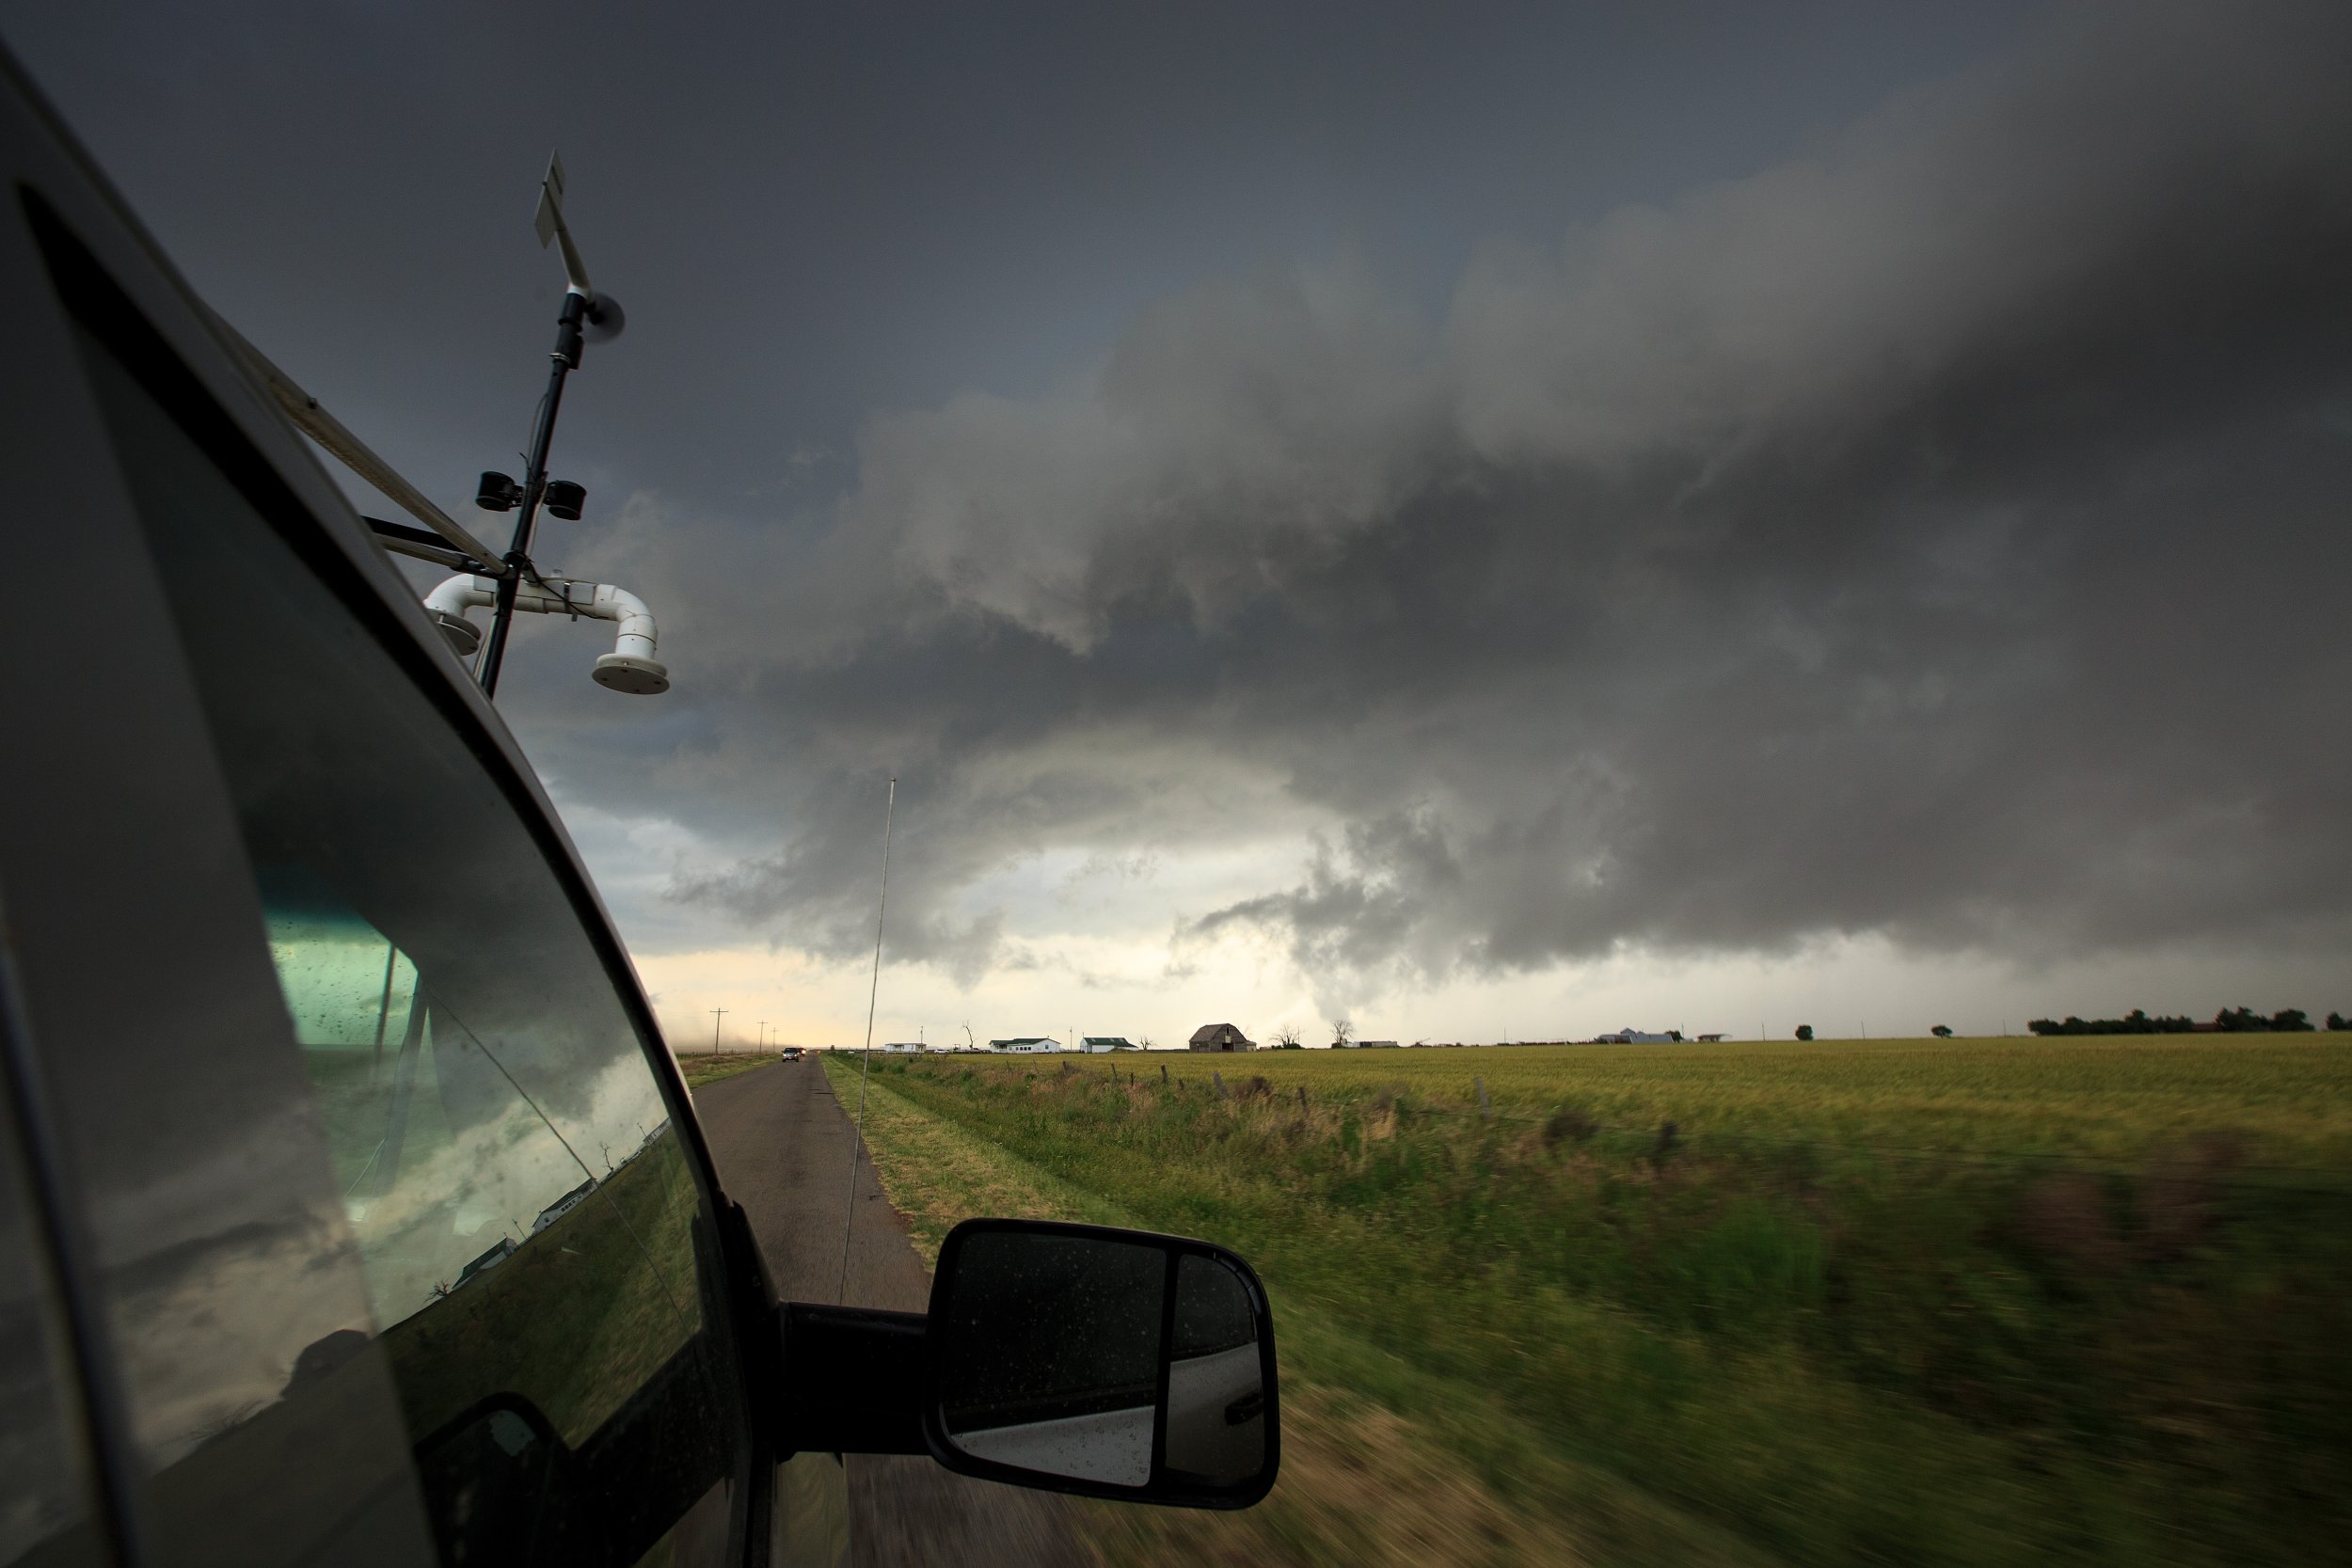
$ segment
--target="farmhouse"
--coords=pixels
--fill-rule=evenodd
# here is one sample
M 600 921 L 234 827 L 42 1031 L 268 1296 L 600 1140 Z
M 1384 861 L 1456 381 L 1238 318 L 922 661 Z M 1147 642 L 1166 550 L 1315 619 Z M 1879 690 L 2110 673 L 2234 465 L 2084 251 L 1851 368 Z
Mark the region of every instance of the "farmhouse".
M 1194 1052 L 1224 1053 L 1255 1051 L 1258 1047 L 1236 1027 L 1229 1023 L 1205 1024 L 1195 1031 L 1189 1040 L 1189 1049 Z
M 1613 1033 L 1605 1033 L 1595 1037 L 1594 1043 L 1659 1043 L 1678 1042 L 1682 1037 L 1678 1031 L 1649 1033 L 1628 1027 Z
M 542 1211 L 532 1227 L 532 1234 L 535 1235 L 579 1204 L 594 1190 L 596 1184 L 595 1179 L 591 1177 Z
M 884 1044 L 882 1048 L 888 1054 L 914 1054 L 926 1053 L 928 1048 L 923 1042 L 893 1042 Z
M 1139 1049 L 1122 1037 L 1084 1037 L 1081 1043 L 1081 1050 L 1087 1053 L 1101 1053 L 1119 1051 L 1129 1051 Z
M 1008 1053 L 1053 1053 L 1060 1049 L 1057 1040 L 1035 1036 L 1003 1039 L 992 1039 L 989 1046 L 991 1052 Z
M 1364 1039 L 1354 1043 L 1355 1048 L 1365 1049 L 1400 1049 L 1399 1041 L 1392 1039 Z

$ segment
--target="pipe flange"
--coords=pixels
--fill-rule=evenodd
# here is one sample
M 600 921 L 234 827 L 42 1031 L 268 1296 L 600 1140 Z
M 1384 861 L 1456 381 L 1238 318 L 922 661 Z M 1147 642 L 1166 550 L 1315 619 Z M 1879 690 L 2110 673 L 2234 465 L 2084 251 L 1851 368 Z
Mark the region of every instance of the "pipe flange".
M 596 683 L 611 689 L 632 695 L 652 695 L 666 692 L 670 685 L 666 666 L 655 660 L 615 653 L 603 655 L 596 659 L 592 677 Z

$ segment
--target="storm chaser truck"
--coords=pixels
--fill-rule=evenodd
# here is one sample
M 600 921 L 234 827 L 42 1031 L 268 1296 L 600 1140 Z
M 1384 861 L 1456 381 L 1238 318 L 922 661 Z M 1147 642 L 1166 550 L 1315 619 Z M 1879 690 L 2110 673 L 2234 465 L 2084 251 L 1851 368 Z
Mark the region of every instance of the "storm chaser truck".
M 0 276 L 8 636 L 0 856 L 0 1564 L 718 1564 L 800 1560 L 809 1526 L 780 1499 L 778 1469 L 795 1455 L 924 1454 L 960 1473 L 1097 1497 L 1233 1509 L 1266 1494 L 1279 1457 L 1274 1350 L 1266 1295 L 1243 1261 L 1207 1243 L 1101 1228 L 976 1220 L 949 1235 L 925 1315 L 780 1303 L 714 1167 L 680 1077 L 587 873 L 464 652 L 466 610 L 572 594 L 528 565 L 432 530 L 371 530 L 320 468 L 271 373 L 192 295 L 8 59 L 0 55 Z M 612 601 L 622 641 L 597 675 L 625 692 L 666 686 L 650 634 Z M 384 553 L 386 540 L 442 553 L 468 581 L 427 612 Z M 566 293 L 557 356 L 578 329 L 605 303 L 581 286 Z M 535 459 L 523 508 L 562 500 Z

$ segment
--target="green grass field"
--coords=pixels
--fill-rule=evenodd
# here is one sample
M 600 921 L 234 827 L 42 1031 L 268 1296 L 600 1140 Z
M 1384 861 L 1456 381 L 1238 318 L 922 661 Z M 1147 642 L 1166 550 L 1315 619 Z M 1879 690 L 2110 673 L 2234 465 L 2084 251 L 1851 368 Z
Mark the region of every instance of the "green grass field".
M 1109 1058 L 874 1060 L 867 1128 L 886 1186 L 926 1245 L 968 1213 L 1026 1213 L 1149 1226 L 1223 1241 L 1257 1263 L 1275 1297 L 1284 1370 L 1285 1478 L 1264 1506 L 1230 1517 L 1104 1507 L 1087 1514 L 1106 1561 L 1432 1562 L 2312 1562 L 2339 1553 L 2352 1517 L 2352 1038 L 2312 1036 L 1553 1048 Z M 847 1101 L 859 1066 L 848 1056 L 825 1064 Z

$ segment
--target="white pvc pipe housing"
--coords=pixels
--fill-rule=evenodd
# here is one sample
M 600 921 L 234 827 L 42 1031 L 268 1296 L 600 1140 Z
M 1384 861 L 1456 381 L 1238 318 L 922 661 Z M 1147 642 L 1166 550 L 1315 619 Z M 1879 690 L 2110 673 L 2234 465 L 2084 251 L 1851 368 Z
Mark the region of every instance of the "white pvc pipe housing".
M 549 577 L 540 581 L 524 580 L 516 585 L 515 607 L 519 611 L 588 617 L 618 623 L 615 649 L 597 658 L 592 678 L 607 688 L 630 694 L 658 694 L 669 689 L 666 667 L 657 660 L 657 626 L 649 609 L 639 596 L 613 585 Z M 496 604 L 497 579 L 461 573 L 443 581 L 425 598 L 425 607 L 462 658 L 469 657 L 479 648 L 483 633 L 469 618 L 469 610 Z

